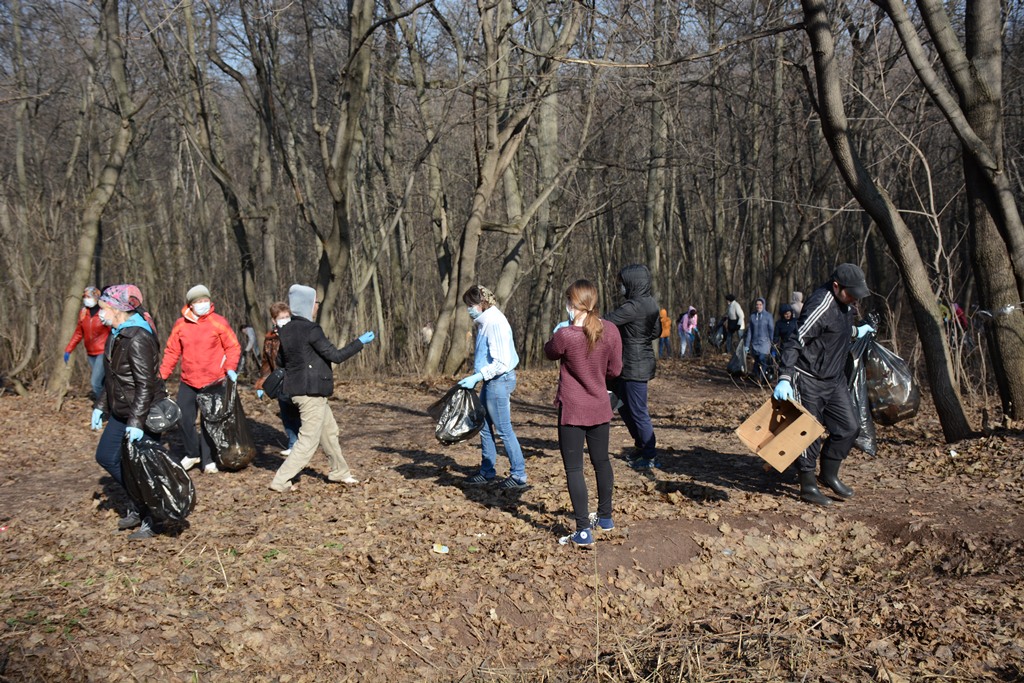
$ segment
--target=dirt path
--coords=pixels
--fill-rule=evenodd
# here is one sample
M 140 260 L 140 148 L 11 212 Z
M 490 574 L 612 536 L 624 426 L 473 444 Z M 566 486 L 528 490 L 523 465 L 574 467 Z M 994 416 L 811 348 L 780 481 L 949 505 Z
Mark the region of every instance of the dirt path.
M 185 533 L 132 544 L 113 530 L 116 517 L 92 455 L 97 437 L 88 430 L 89 406 L 83 398 L 69 401 L 56 419 L 44 398 L 0 397 L 0 578 L 0 680 L 597 680 L 634 680 L 633 675 L 651 680 L 905 680 L 937 676 L 963 680 L 1020 680 L 1024 675 L 1023 443 L 1015 433 L 959 444 L 953 457 L 930 414 L 881 432 L 879 458 L 855 454 L 842 474 L 857 491 L 854 500 L 822 510 L 798 502 L 795 484 L 765 471 L 732 434 L 735 426 L 767 396 L 767 389 L 733 382 L 715 368 L 677 362 L 664 363 L 649 390 L 662 466 L 648 477 L 615 460 L 615 531 L 603 534 L 592 552 L 557 545 L 571 522 L 551 403 L 556 375 L 552 370 L 522 372 L 512 416 L 526 453 L 531 488 L 518 494 L 462 486 L 480 462 L 477 443 L 440 446 L 423 411 L 448 385 L 408 378 L 349 380 L 339 384 L 334 404 L 346 455 L 363 484 L 347 489 L 325 481 L 325 458 L 318 454 L 291 496 L 267 490 L 284 438 L 270 405 L 244 398 L 260 450 L 254 465 L 237 473 L 194 474 L 199 500 Z M 618 420 L 612 428 L 612 452 L 621 457 L 631 443 Z M 449 546 L 448 555 L 431 552 L 435 542 Z

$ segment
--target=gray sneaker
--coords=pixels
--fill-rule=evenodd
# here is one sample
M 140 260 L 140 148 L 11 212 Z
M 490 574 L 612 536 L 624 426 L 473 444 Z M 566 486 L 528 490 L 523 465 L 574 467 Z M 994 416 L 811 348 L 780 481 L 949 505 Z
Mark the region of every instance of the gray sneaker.
M 141 523 L 141 519 L 136 511 L 129 511 L 126 515 L 118 520 L 117 527 L 119 531 L 131 529 L 138 527 Z

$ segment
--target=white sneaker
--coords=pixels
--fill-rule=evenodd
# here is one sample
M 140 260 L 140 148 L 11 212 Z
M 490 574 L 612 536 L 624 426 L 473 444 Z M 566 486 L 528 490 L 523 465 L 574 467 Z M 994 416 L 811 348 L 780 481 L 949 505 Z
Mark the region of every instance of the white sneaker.
M 360 483 L 359 480 L 350 474 L 342 478 L 336 478 L 328 474 L 328 479 L 332 482 L 345 484 L 352 485 Z
M 293 449 L 289 448 L 280 451 L 281 455 L 288 456 L 291 454 L 292 450 Z
M 204 473 L 218 473 L 219 469 L 217 468 L 216 464 L 211 462 L 210 464 L 206 465 L 203 469 Z
M 200 463 L 201 459 L 199 458 L 193 458 L 185 456 L 180 462 L 180 463 L 184 470 L 188 471 L 196 465 Z

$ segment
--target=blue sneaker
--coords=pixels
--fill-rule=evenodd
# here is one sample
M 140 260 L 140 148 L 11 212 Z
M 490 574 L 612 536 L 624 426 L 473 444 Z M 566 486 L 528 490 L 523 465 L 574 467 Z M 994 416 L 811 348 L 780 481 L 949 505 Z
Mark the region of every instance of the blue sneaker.
M 567 545 L 571 543 L 577 546 L 586 547 L 593 545 L 595 540 L 591 529 L 586 529 L 575 532 L 574 534 L 562 537 L 558 540 L 560 545 Z
M 629 466 L 633 469 L 639 471 L 647 471 L 653 469 L 656 465 L 654 459 L 644 459 L 640 458 L 629 462 Z
M 592 529 L 596 530 L 609 531 L 615 528 L 614 522 L 612 518 L 602 518 L 598 517 L 597 513 L 590 513 L 589 518 Z

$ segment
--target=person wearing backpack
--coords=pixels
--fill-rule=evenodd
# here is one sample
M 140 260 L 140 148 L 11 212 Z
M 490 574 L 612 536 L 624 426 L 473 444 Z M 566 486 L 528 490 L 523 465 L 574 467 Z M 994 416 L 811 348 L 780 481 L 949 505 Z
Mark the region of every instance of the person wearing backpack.
M 839 479 L 839 471 L 859 432 L 859 423 L 854 410 L 845 370 L 853 339 L 862 337 L 875 331 L 869 323 L 854 328 L 854 304 L 869 293 L 863 271 L 853 263 L 842 263 L 834 270 L 829 280 L 815 290 L 807 300 L 798 322 L 797 332 L 784 343 L 780 356 L 779 380 L 772 395 L 778 400 L 797 400 L 829 431 L 826 440 L 818 439 L 803 452 L 796 461 L 803 501 L 822 506 L 831 505 L 831 499 L 823 494 L 817 484 L 816 473 L 820 454 L 820 474 L 817 479 L 842 500 L 851 498 L 855 492 Z
M 103 429 L 95 454 L 96 460 L 118 484 L 124 486 L 121 465 L 122 440 L 138 441 L 146 434 L 157 441 L 160 435 L 146 432 L 145 423 L 152 404 L 166 396 L 158 377 L 159 346 L 150 323 L 136 310 L 141 301 L 141 294 L 135 285 L 121 284 L 106 288 L 98 300 L 100 320 L 111 330 L 103 354 L 105 369 L 104 386 L 95 401 L 91 422 L 92 430 Z M 155 531 L 143 505 L 129 497 L 129 506 L 125 515 L 118 520 L 117 529 L 124 530 L 140 527 L 127 538 L 134 540 L 149 538 L 155 535 Z M 103 428 L 104 415 L 108 421 Z

